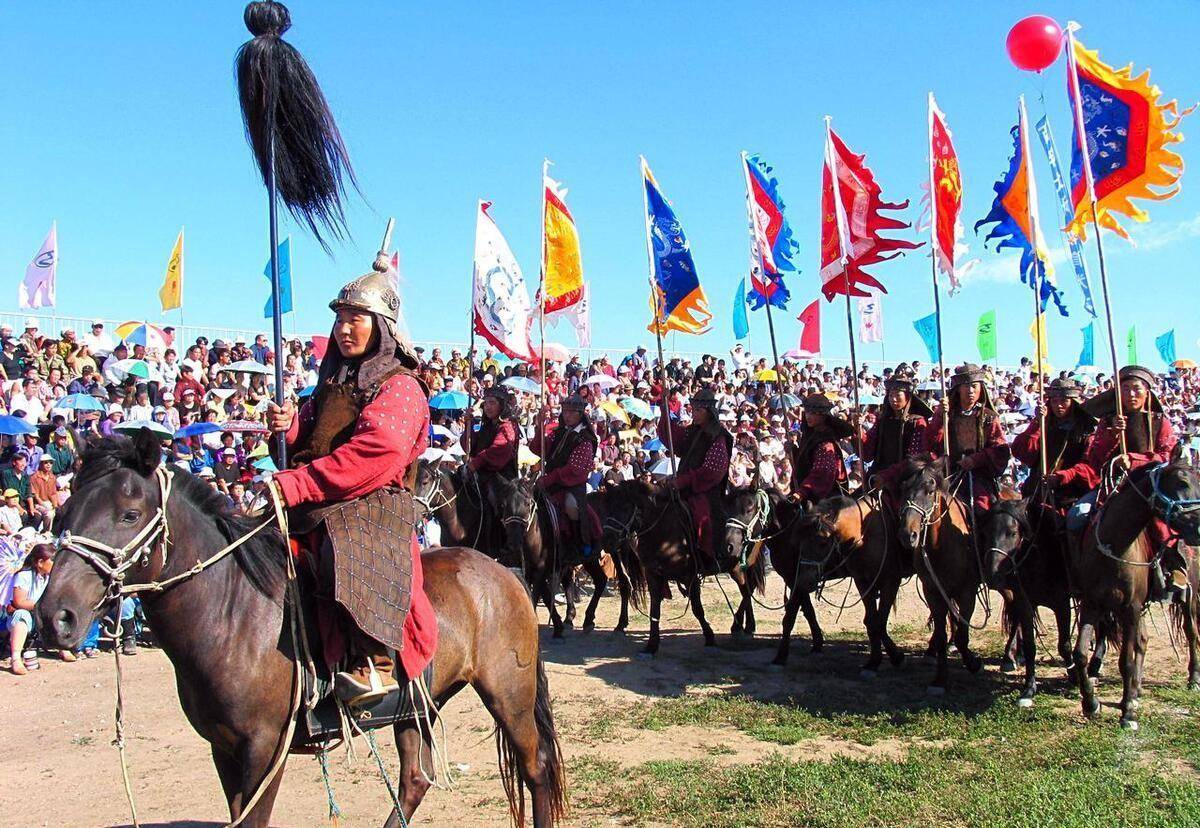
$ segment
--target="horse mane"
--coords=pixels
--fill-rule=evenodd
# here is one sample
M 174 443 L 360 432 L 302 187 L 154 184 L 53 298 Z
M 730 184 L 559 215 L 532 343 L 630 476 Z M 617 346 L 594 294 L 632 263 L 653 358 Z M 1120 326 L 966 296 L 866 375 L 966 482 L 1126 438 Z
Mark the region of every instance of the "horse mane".
M 1032 528 L 1029 520 L 1028 513 L 1030 502 L 1028 498 L 1014 500 L 999 499 L 994 502 L 986 517 L 990 519 L 995 516 L 1003 514 L 1015 520 L 1020 528 L 1023 537 L 1028 538 L 1032 535 Z
M 909 458 L 903 461 L 900 468 L 899 479 L 900 486 L 906 484 L 914 477 L 928 470 L 934 477 L 938 488 L 944 492 L 947 491 L 946 477 L 941 465 L 930 455 L 926 454 L 919 457 Z
M 172 493 L 180 495 L 200 513 L 209 517 L 228 542 L 236 541 L 254 529 L 258 522 L 233 513 L 228 500 L 194 475 L 176 467 L 168 466 L 164 469 L 171 477 Z M 250 538 L 233 551 L 233 557 L 256 589 L 268 597 L 276 595 L 283 580 L 287 551 L 279 532 L 272 528 Z M 143 458 L 133 440 L 115 435 L 91 443 L 82 455 L 82 464 L 75 481 L 76 488 L 83 487 L 120 468 L 127 468 L 145 476 Z

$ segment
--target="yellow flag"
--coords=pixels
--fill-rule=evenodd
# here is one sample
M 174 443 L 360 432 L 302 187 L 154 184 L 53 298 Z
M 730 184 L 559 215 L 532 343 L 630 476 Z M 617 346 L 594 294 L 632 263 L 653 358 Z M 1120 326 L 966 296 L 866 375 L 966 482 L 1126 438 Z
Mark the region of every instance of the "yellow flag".
M 545 267 L 544 312 L 549 315 L 564 311 L 577 305 L 583 298 L 583 275 L 578 232 L 573 218 L 565 202 L 566 189 L 548 176 L 544 176 L 544 257 Z
M 158 293 L 163 311 L 180 308 L 182 304 L 182 294 L 184 274 L 184 232 L 182 227 L 168 261 L 163 284 Z
M 1041 358 L 1044 360 L 1048 359 L 1048 341 L 1045 323 L 1045 313 L 1039 313 L 1035 322 L 1030 325 L 1029 333 L 1035 344 L 1034 349 L 1034 357 L 1036 361 L 1038 347 L 1040 343 Z

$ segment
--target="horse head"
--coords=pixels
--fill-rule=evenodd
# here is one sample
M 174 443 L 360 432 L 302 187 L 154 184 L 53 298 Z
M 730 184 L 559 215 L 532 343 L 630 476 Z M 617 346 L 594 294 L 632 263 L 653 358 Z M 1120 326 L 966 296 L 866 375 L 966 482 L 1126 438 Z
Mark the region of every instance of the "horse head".
M 1183 462 L 1177 460 L 1167 464 L 1151 467 L 1147 475 L 1151 485 L 1150 505 L 1155 514 L 1161 519 L 1190 546 L 1200 546 L 1200 472 Z
M 95 620 L 117 600 L 122 582 L 154 580 L 160 576 L 165 564 L 163 544 L 159 542 L 166 523 L 162 513 L 165 470 L 160 470 L 161 441 L 148 430 L 143 428 L 131 439 L 121 436 L 101 440 L 84 453 L 82 466 L 75 479 L 74 492 L 55 518 L 57 559 L 48 585 L 38 605 L 39 625 L 49 645 L 73 650 L 84 637 Z
M 1008 579 L 1016 575 L 1019 564 L 1019 554 L 1023 544 L 1032 539 L 1031 529 L 1027 516 L 1029 500 L 997 500 L 981 523 L 982 545 L 987 548 L 984 565 L 984 578 L 991 589 L 1000 589 Z
M 838 554 L 845 542 L 861 537 L 861 524 L 857 529 L 843 525 L 842 514 L 855 503 L 851 498 L 841 495 L 837 495 L 814 503 L 805 502 L 796 521 L 796 528 L 793 535 L 799 558 L 798 571 L 793 588 L 811 592 L 817 589 L 824 580 L 843 563 L 843 556 Z
M 438 494 L 445 476 L 440 461 L 435 461 L 419 459 L 414 491 L 414 498 L 428 514 L 432 514 L 442 505 L 439 501 Z
M 535 490 L 532 481 L 527 480 L 511 481 L 498 477 L 493 486 L 496 512 L 503 527 L 503 537 L 500 561 L 507 566 L 519 566 L 524 559 L 523 552 L 529 530 L 537 519 L 536 510 Z
M 938 519 L 937 511 L 942 498 L 947 496 L 945 479 L 946 469 L 944 461 L 928 458 L 906 460 L 900 475 L 901 508 L 899 518 L 899 538 L 902 548 L 913 552 L 921 545 L 928 530 Z
M 733 559 L 740 557 L 748 559 L 752 552 L 746 548 L 767 535 L 772 515 L 772 502 L 764 490 L 756 488 L 746 488 L 731 491 L 726 501 L 725 541 L 729 557 Z

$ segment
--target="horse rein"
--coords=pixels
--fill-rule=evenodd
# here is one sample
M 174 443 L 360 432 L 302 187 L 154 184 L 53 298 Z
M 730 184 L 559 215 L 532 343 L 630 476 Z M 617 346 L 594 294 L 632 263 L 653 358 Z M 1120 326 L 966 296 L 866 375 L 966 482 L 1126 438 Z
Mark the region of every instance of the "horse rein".
M 1160 487 L 1161 476 L 1169 463 L 1159 463 L 1150 469 L 1146 476 L 1152 487 L 1150 495 L 1144 494 L 1139 486 L 1140 481 L 1131 483 L 1129 489 L 1138 495 L 1150 508 L 1152 515 L 1156 515 L 1166 523 L 1169 531 L 1176 537 L 1182 537 L 1170 525 L 1171 516 L 1176 513 L 1185 514 L 1200 509 L 1200 499 L 1178 499 L 1165 494 Z M 1103 542 L 1099 535 L 1100 524 L 1104 513 L 1111 500 L 1106 500 L 1099 510 L 1093 522 L 1093 533 L 1097 550 L 1106 557 L 1123 564 L 1136 567 L 1150 568 L 1154 566 L 1162 556 L 1166 547 L 1157 548 L 1149 561 L 1139 561 L 1129 560 L 1116 553 L 1111 544 Z M 1119 482 L 1114 490 L 1120 486 Z

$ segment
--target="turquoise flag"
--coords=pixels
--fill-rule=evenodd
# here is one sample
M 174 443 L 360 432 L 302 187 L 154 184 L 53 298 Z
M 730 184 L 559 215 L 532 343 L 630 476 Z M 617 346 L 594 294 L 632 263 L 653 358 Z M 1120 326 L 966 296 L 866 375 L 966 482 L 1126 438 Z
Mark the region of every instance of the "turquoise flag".
M 735 340 L 741 340 L 749 334 L 745 290 L 745 279 L 744 276 L 737 286 L 733 301 L 732 318 L 732 323 Z
M 293 311 L 290 263 L 290 237 L 286 237 L 278 246 L 277 256 L 280 281 L 280 295 L 281 313 L 287 313 Z M 264 310 L 264 319 L 273 317 L 272 297 L 269 293 Z M 271 275 L 271 264 L 269 259 L 264 268 L 264 274 L 270 285 Z
M 1175 333 L 1173 329 L 1155 338 L 1155 344 L 1160 356 L 1168 367 L 1172 367 L 1177 358 L 1176 354 Z
M 940 351 L 938 344 L 936 312 L 914 321 L 914 327 L 924 342 L 931 362 L 938 362 L 940 358 Z
M 1083 337 L 1083 343 L 1079 358 L 1075 367 L 1090 366 L 1094 366 L 1094 322 L 1090 322 L 1081 329 Z

